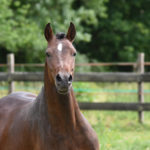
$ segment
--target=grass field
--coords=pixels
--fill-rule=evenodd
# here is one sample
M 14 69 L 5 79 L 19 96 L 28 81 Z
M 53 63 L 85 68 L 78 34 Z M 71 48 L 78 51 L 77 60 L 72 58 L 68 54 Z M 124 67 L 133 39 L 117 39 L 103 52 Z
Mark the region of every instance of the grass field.
M 150 112 L 145 112 L 145 120 L 143 125 L 138 123 L 138 117 L 137 112 L 111 111 L 82 111 L 85 116 L 92 125 L 97 133 L 101 146 L 101 150 L 150 150 Z M 114 84 L 106 83 L 97 83 L 99 84 L 91 83 L 74 83 L 74 87 L 75 91 L 79 91 L 81 92 L 76 92 L 76 96 L 78 101 L 99 102 L 137 102 L 137 96 L 136 91 L 137 87 L 136 83 L 112 83 Z M 16 91 L 27 91 L 32 92 L 38 94 L 42 85 L 41 83 L 27 83 L 21 82 L 16 84 Z M 0 83 L 0 97 L 7 95 L 7 83 Z M 148 90 L 150 90 L 150 84 L 144 84 L 144 88 L 146 92 L 145 97 L 145 102 L 150 102 L 150 94 L 147 93 Z M 113 93 L 117 91 L 119 93 Z M 131 91 L 133 93 L 127 93 Z

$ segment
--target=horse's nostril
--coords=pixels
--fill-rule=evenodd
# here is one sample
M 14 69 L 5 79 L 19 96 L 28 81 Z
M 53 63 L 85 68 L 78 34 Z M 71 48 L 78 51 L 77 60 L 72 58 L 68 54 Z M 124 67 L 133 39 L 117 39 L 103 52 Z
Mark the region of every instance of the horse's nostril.
M 70 75 L 68 81 L 71 82 L 72 80 L 72 75 Z
M 62 79 L 60 75 L 58 74 L 57 73 L 56 80 L 60 82 L 61 80 L 62 82 Z

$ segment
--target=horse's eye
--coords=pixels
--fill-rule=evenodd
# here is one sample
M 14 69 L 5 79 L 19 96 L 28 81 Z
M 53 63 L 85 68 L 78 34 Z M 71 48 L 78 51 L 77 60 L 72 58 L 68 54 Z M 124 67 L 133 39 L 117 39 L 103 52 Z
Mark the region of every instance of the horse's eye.
M 50 57 L 50 55 L 47 51 L 46 53 L 46 56 L 49 57 Z
M 76 53 L 73 53 L 73 56 L 76 56 Z

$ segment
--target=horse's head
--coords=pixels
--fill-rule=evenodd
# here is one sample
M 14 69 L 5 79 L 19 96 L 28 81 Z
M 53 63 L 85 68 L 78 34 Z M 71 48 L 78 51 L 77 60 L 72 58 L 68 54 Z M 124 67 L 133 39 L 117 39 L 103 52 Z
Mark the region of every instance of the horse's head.
M 59 94 L 67 94 L 69 91 L 72 85 L 73 75 L 75 65 L 75 61 L 76 51 L 72 43 L 75 37 L 76 32 L 75 27 L 73 23 L 70 23 L 70 26 L 68 30 L 67 34 L 61 33 L 56 34 L 56 37 L 53 33 L 50 23 L 48 23 L 45 28 L 45 37 L 48 43 L 48 46 L 46 50 L 46 68 L 48 72 L 48 76 L 51 82 L 51 84 L 54 84 Z

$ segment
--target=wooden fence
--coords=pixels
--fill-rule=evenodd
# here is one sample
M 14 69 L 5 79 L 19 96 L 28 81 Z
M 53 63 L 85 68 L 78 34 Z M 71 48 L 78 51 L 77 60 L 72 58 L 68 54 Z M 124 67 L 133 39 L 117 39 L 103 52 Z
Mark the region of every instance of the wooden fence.
M 143 111 L 150 111 L 150 103 L 144 103 L 144 101 L 143 82 L 150 82 L 150 73 L 144 73 L 144 66 L 149 66 L 150 62 L 144 62 L 144 54 L 140 53 L 138 56 L 137 62 L 127 63 L 91 63 L 88 65 L 95 66 L 105 66 L 116 65 L 121 66 L 130 65 L 136 68 L 137 72 L 129 73 L 96 73 L 98 72 L 92 73 L 79 73 L 75 74 L 75 81 L 94 82 L 137 82 L 138 86 L 138 93 L 137 91 L 138 97 L 138 102 L 136 103 L 85 103 L 79 103 L 81 109 L 92 110 L 109 110 L 130 111 L 138 111 L 139 121 L 141 124 L 144 120 L 144 116 Z M 42 64 L 15 64 L 14 54 L 9 54 L 7 57 L 7 61 L 8 71 L 7 73 L 3 72 L 4 73 L 0 73 L 0 81 L 7 81 L 9 84 L 9 93 L 13 92 L 14 90 L 14 85 L 13 81 L 43 81 L 43 73 L 39 72 L 15 72 L 15 66 L 45 66 Z M 81 66 L 85 66 L 88 64 L 77 64 Z M 5 66 L 5 64 L 1 64 L 0 66 Z

